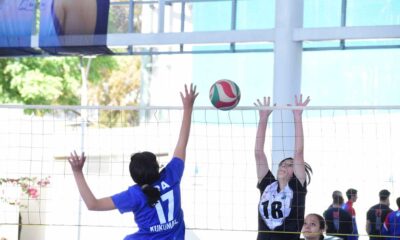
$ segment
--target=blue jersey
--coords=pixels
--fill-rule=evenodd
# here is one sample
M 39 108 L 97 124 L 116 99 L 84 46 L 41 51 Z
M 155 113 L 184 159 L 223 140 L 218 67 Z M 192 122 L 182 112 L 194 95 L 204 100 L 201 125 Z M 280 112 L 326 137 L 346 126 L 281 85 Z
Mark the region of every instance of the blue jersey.
M 394 211 L 388 214 L 382 228 L 382 235 L 391 236 L 384 239 L 389 240 L 398 240 L 400 236 L 400 209 L 396 211 Z
M 185 227 L 182 208 L 181 207 L 181 201 L 180 184 L 184 168 L 184 160 L 174 157 L 160 173 L 160 179 L 152 185 L 160 190 L 161 196 L 161 200 L 153 207 L 149 206 L 146 196 L 139 185 L 134 185 L 130 187 L 126 191 L 113 195 L 112 199 L 116 207 L 121 213 L 132 212 L 139 229 L 136 233 L 127 236 L 124 240 L 136 240 L 140 239 L 147 240 L 152 239 L 175 240 L 182 240 L 185 236 Z
M 33 24 L 34 24 L 35 8 L 35 0 L 4 0 L 0 2 L 0 47 L 30 47 Z

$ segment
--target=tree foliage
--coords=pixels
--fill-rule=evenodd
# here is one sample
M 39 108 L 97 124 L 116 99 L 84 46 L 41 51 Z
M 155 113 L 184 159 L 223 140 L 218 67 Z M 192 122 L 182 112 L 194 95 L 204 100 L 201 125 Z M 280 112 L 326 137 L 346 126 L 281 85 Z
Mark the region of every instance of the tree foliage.
M 129 33 L 130 31 L 135 32 L 141 32 L 141 28 L 142 22 L 141 18 L 142 8 L 142 4 L 133 4 L 133 21 L 132 28 L 134 29 L 129 29 L 129 4 L 122 5 L 115 5 L 110 8 L 109 20 L 108 33 Z M 112 2 L 123 2 L 127 3 L 127 0 L 116 0 Z
M 90 104 L 94 105 L 113 106 L 135 106 L 139 104 L 140 90 L 140 72 L 141 64 L 140 57 L 119 57 L 118 60 L 120 71 L 113 71 L 108 79 L 99 83 L 90 85 L 89 98 Z M 117 110 L 113 111 L 101 111 L 99 115 L 99 122 L 101 126 L 111 127 L 112 126 L 120 126 L 120 127 L 136 125 L 137 124 L 139 115 L 137 111 L 122 111 Z
M 80 91 L 82 79 L 79 58 L 75 57 L 60 57 L 32 58 L 28 58 L 4 59 L 0 59 L 0 65 L 3 71 L 0 74 L 0 86 L 1 92 L 0 101 L 3 103 L 17 103 L 29 105 L 80 105 Z M 118 62 L 109 56 L 108 58 L 98 58 L 94 59 L 91 65 L 91 70 L 88 78 L 90 82 L 98 83 L 110 76 L 113 70 L 118 68 Z
M 87 66 L 89 59 L 83 59 L 83 65 L 78 57 L 60 57 L 30 58 L 8 58 L 0 59 L 0 99 L 0 103 L 9 103 L 29 105 L 80 105 L 81 87 L 82 79 L 81 70 L 81 66 Z M 139 57 L 132 57 L 100 56 L 91 60 L 88 77 L 88 100 L 90 105 L 116 106 L 137 105 L 140 91 L 140 68 L 141 62 Z M 101 126 L 113 127 L 114 126 L 128 126 L 136 124 L 138 120 L 138 113 L 134 112 L 127 113 L 120 111 L 100 111 L 98 119 Z M 38 110 L 33 113 L 40 115 L 45 114 L 45 111 Z
M 0 58 L 0 103 L 5 103 L 31 105 L 80 105 L 82 79 L 81 66 L 87 66 L 88 61 L 91 61 L 88 76 L 89 104 L 96 105 L 114 106 L 137 105 L 140 91 L 140 74 L 141 62 L 139 57 L 99 56 L 93 59 L 83 59 L 83 65 L 79 57 L 50 57 L 36 58 L 32 57 L 16 58 Z M 113 5 L 110 9 L 108 33 L 129 33 L 129 4 Z M 138 113 L 132 112 L 113 111 L 109 112 L 100 111 L 98 119 L 102 126 L 123 126 L 136 124 L 138 120 Z M 133 13 L 134 19 L 132 27 L 133 32 L 140 32 L 142 5 L 134 5 Z M 39 24 L 39 4 L 37 4 L 36 28 L 38 32 Z M 47 113 L 42 110 L 37 110 L 32 112 L 40 115 Z M 115 0 L 121 2 L 127 2 L 122 0 Z M 33 111 L 27 110 L 28 114 Z

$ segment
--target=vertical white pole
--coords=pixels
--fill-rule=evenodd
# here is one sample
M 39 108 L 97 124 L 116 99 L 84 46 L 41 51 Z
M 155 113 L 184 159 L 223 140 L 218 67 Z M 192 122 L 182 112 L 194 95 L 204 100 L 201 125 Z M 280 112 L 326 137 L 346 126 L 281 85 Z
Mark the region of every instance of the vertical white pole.
M 163 33 L 164 31 L 164 26 L 165 10 L 165 0 L 159 0 L 159 6 L 158 23 L 158 33 Z
M 232 4 L 231 19 L 231 31 L 232 31 L 236 30 L 237 24 L 237 0 L 232 0 Z M 236 44 L 231 42 L 230 44 L 230 48 L 232 52 L 234 52 L 236 47 L 235 45 Z
M 87 97 L 87 79 L 90 68 L 90 65 L 92 58 L 89 58 L 87 66 L 85 67 L 84 61 L 84 57 L 82 55 L 80 58 L 80 65 L 82 82 L 81 93 L 81 106 L 87 106 L 88 102 Z M 87 109 L 81 109 L 81 152 L 84 152 L 85 148 L 85 137 L 84 139 L 85 134 L 87 118 Z M 81 218 L 82 206 L 82 202 L 80 199 L 78 209 L 78 233 L 77 240 L 81 239 Z
M 294 101 L 294 94 L 300 94 L 302 53 L 302 42 L 293 42 L 292 37 L 294 28 L 301 28 L 303 24 L 303 0 L 276 0 L 275 38 L 274 61 L 274 75 L 273 102 L 279 105 L 284 106 Z M 284 158 L 293 156 L 294 144 L 294 131 L 293 116 L 291 111 L 276 111 L 273 113 L 272 154 L 272 172 L 275 173 L 279 163 Z

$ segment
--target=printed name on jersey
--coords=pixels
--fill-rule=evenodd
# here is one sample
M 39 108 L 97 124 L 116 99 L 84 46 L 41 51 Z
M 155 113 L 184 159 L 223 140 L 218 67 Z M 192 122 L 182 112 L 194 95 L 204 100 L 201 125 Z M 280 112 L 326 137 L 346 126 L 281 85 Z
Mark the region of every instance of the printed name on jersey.
M 158 232 L 167 230 L 171 229 L 179 223 L 175 218 L 173 221 L 163 224 L 161 224 L 150 227 L 150 231 L 153 232 Z

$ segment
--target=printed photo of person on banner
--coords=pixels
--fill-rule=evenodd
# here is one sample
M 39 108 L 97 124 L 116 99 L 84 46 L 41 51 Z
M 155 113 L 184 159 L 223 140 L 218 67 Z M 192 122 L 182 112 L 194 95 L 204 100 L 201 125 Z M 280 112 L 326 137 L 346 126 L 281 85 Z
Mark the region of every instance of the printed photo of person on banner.
M 48 53 L 56 55 L 70 55 L 81 54 L 85 55 L 102 54 L 113 54 L 106 46 L 108 21 L 110 2 L 109 0 L 42 0 L 40 8 L 41 12 L 40 23 L 39 46 Z

